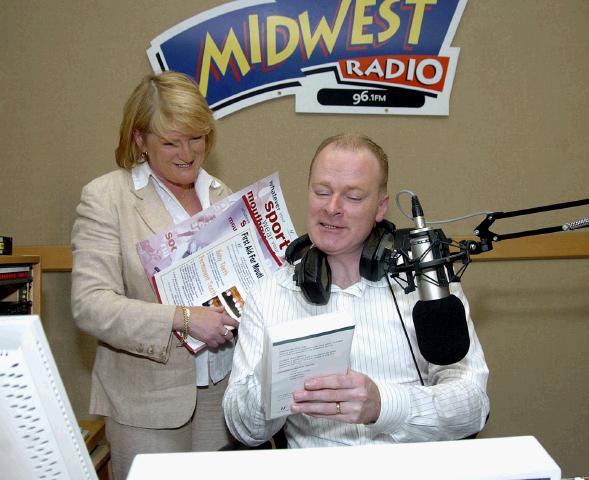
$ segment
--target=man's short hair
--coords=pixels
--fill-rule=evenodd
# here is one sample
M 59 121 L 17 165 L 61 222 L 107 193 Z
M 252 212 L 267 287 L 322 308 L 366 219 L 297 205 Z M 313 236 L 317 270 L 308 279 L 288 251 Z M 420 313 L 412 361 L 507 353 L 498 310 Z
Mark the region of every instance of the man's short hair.
M 338 149 L 354 151 L 366 149 L 373 153 L 378 161 L 381 172 L 381 181 L 379 187 L 381 193 L 386 193 L 387 189 L 388 175 L 388 157 L 382 148 L 366 135 L 349 133 L 342 133 L 327 138 L 320 144 L 315 153 L 309 169 L 309 180 L 310 182 L 311 173 L 316 159 L 319 155 L 326 147 L 331 146 Z

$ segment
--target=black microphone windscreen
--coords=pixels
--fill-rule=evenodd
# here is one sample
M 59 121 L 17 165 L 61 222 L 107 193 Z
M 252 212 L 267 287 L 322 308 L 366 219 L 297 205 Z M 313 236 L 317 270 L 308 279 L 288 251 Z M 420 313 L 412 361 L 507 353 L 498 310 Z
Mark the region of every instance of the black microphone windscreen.
M 424 301 L 419 300 L 413 310 L 413 318 L 419 350 L 428 362 L 438 365 L 450 365 L 463 359 L 469 351 L 470 341 L 464 306 L 459 298 L 453 295 L 441 299 Z

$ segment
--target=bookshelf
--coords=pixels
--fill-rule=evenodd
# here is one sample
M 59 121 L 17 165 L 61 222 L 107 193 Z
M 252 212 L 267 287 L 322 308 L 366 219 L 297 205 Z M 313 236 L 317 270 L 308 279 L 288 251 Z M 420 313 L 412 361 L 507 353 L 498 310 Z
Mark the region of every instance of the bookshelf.
M 90 455 L 99 480 L 109 480 L 112 478 L 110 460 L 110 447 L 106 439 L 105 432 L 105 425 L 104 420 L 100 419 L 94 420 L 83 420 L 78 422 L 85 442 Z
M 18 314 L 23 315 L 32 314 L 41 315 L 41 261 L 40 256 L 34 255 L 0 255 L 0 315 L 7 315 Z

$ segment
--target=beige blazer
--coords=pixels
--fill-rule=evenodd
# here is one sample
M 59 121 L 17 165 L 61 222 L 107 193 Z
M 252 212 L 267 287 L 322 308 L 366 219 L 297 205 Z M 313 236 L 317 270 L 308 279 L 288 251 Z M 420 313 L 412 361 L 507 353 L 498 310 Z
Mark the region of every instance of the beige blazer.
M 173 221 L 151 183 L 135 192 L 130 172 L 120 169 L 97 178 L 84 187 L 72 233 L 73 264 L 72 275 L 72 313 L 78 327 L 99 340 L 92 376 L 90 413 L 109 416 L 119 423 L 146 428 L 174 428 L 185 424 L 193 413 L 196 401 L 196 373 L 194 357 L 184 348 L 176 348 L 177 341 L 171 332 L 175 306 L 158 304 L 136 251 L 136 243 L 162 231 Z M 211 204 L 232 193 L 219 181 L 217 186 L 209 188 Z M 227 357 L 224 362 L 230 368 L 232 346 L 216 353 Z

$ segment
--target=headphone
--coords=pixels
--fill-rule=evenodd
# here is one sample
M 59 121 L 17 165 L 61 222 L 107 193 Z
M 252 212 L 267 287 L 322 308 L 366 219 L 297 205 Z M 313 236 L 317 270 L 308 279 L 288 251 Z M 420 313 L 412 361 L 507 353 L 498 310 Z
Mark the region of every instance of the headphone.
M 325 305 L 329 301 L 331 286 L 331 270 L 325 253 L 314 246 L 307 233 L 292 241 L 287 248 L 285 255 L 287 261 L 295 266 L 294 281 L 301 289 L 304 297 L 308 302 L 319 305 Z M 386 264 L 383 260 L 386 248 L 390 249 L 394 245 L 396 228 L 394 224 L 386 220 L 377 223 L 364 243 L 360 261 L 359 270 L 362 277 L 372 281 L 377 281 L 386 274 Z

